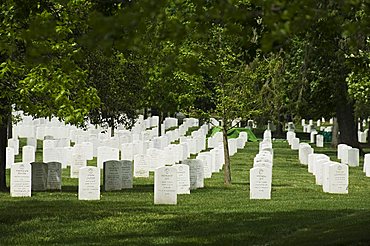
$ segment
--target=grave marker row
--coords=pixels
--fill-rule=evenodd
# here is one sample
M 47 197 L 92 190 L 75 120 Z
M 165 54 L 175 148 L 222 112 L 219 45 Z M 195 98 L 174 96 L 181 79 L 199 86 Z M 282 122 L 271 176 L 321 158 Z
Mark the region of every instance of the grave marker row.
M 273 158 L 273 152 L 271 140 L 271 130 L 265 130 L 264 135 L 263 141 L 259 144 L 259 153 L 255 156 L 253 164 L 253 168 L 250 169 L 250 199 L 271 199 L 272 176 Z

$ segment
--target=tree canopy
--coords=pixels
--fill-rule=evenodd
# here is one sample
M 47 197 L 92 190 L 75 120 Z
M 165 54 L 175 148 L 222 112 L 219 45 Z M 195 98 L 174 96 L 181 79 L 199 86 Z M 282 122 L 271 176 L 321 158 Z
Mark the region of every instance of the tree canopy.
M 1 136 L 6 137 L 5 130 L 13 107 L 36 117 L 58 117 L 69 123 L 82 125 L 87 119 L 94 123 L 108 123 L 113 129 L 118 123 L 131 127 L 139 111 L 147 107 L 163 116 L 180 111 L 203 118 L 215 117 L 222 120 L 224 129 L 231 128 L 233 120 L 257 117 L 262 120 L 272 120 L 281 124 L 286 116 L 318 118 L 337 116 L 342 142 L 358 147 L 354 110 L 364 118 L 369 104 L 370 24 L 368 0 L 324 1 L 313 0 L 295 1 L 250 0 L 214 1 L 204 0 L 126 1 L 4 0 L 0 5 L 0 114 Z M 5 188 L 5 140 L 0 143 L 0 187 Z M 231 177 L 228 173 L 225 177 L 225 183 L 230 183 Z M 224 144 L 227 153 L 227 140 Z

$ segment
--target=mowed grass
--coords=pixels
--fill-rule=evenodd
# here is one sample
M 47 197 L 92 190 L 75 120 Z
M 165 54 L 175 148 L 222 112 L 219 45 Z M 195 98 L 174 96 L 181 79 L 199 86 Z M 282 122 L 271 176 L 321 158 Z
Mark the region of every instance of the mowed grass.
M 205 181 L 205 188 L 193 191 L 188 195 L 179 195 L 177 206 L 153 205 L 153 173 L 149 179 L 134 179 L 134 189 L 117 192 L 101 192 L 101 201 L 79 201 L 77 197 L 77 188 L 78 180 L 69 178 L 69 169 L 63 171 L 63 185 L 62 192 L 34 192 L 31 198 L 11 198 L 9 194 L 0 193 L 0 245 L 166 245 L 310 245 L 370 245 L 370 178 L 366 178 L 362 170 L 363 159 L 359 168 L 350 168 L 350 177 L 349 194 L 345 195 L 327 194 L 322 192 L 321 186 L 315 185 L 313 176 L 307 172 L 307 167 L 300 165 L 298 161 L 298 151 L 290 150 L 286 141 L 274 141 L 274 155 L 272 200 L 249 200 L 249 170 L 252 166 L 254 157 L 258 150 L 258 143 L 248 143 L 245 148 L 232 157 L 232 187 L 224 187 L 222 172 Z M 336 160 L 336 151 L 327 147 L 314 151 L 329 154 L 332 160 Z

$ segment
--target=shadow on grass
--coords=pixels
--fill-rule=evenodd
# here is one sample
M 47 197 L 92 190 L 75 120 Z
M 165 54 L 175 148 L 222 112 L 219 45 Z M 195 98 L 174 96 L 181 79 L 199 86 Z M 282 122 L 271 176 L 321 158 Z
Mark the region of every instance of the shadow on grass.
M 201 244 L 220 245 L 346 245 L 367 245 L 370 240 L 370 209 L 356 210 L 296 210 L 288 212 L 261 212 L 247 211 L 243 212 L 225 209 L 223 212 L 210 210 L 201 211 L 183 206 L 161 206 L 133 201 L 115 201 L 113 206 L 111 201 L 36 201 L 19 200 L 15 202 L 5 202 L 1 204 L 0 215 L 1 220 L 0 227 L 1 231 L 0 244 L 7 245 L 15 241 L 21 244 L 27 244 L 27 240 L 31 236 L 36 244 L 41 244 L 47 230 L 49 239 L 47 244 L 82 245 L 100 244 L 159 245 L 167 244 L 176 245 L 197 245 Z M 84 229 L 77 233 L 73 233 L 74 227 L 83 225 Z M 264 201 L 254 201 L 259 204 Z
M 78 191 L 78 186 L 67 185 L 63 185 L 65 186 L 62 186 L 62 191 L 68 193 L 77 193 Z
M 63 213 L 65 217 L 61 219 L 61 224 L 79 221 L 85 221 L 84 225 L 91 229 L 77 235 L 73 234 L 53 235 L 54 239 L 48 242 L 52 244 L 58 243 L 82 245 L 91 244 L 113 244 L 126 243 L 132 245 L 160 245 L 164 244 L 181 245 L 200 244 L 223 245 L 334 245 L 343 244 L 367 245 L 370 240 L 370 211 L 342 210 L 327 211 L 323 210 L 312 211 L 308 210 L 300 210 L 292 212 L 273 212 L 269 213 L 253 212 L 198 213 L 194 211 L 187 213 L 179 213 L 173 212 L 169 217 L 155 213 L 160 207 L 140 208 L 126 208 L 124 215 L 118 215 L 111 211 L 97 212 L 87 206 L 84 212 L 80 212 L 76 203 L 72 203 L 69 208 L 61 208 L 59 214 L 50 214 L 46 211 L 36 211 L 31 207 L 29 217 L 20 214 L 12 216 L 12 221 L 27 220 L 37 217 L 46 223 L 49 216 L 53 216 Z M 94 233 L 95 224 L 102 220 L 120 216 L 121 222 L 115 221 L 100 228 L 99 233 Z M 137 228 L 126 227 L 124 223 L 130 223 L 133 217 L 139 217 L 143 228 L 144 234 Z M 33 228 L 35 235 L 41 237 L 43 232 Z M 4 227 L 2 238 L 11 236 Z M 116 226 L 124 228 L 121 230 L 110 230 Z M 53 208 L 56 204 L 50 203 L 49 207 Z M 5 221 L 9 225 L 9 221 Z
M 133 185 L 135 186 L 131 189 L 124 189 L 117 191 L 108 191 L 111 193 L 133 193 L 138 192 L 136 193 L 149 192 L 153 192 L 154 188 L 153 184 L 147 184 L 149 185 L 142 184 L 144 185 Z M 69 193 L 78 193 L 78 186 L 76 185 L 63 185 L 62 188 L 62 192 Z M 106 192 L 103 186 L 100 186 L 101 193 L 102 192 Z M 61 192 L 59 191 L 51 191 L 52 192 Z M 47 192 L 51 192 L 49 191 L 47 191 Z

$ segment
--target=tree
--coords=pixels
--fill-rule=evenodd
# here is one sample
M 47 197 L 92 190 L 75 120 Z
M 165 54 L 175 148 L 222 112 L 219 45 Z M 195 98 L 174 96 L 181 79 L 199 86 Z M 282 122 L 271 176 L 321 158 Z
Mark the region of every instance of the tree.
M 86 3 L 75 1 L 63 3 L 47 1 L 24 1 L 6 0 L 0 4 L 0 45 L 1 49 L 0 56 L 0 83 L 2 87 L 0 93 L 1 106 L 0 113 L 0 191 L 6 191 L 5 158 L 5 150 L 7 142 L 7 134 L 6 127 L 11 114 L 12 105 L 28 114 L 38 117 L 49 117 L 53 115 L 65 120 L 67 123 L 82 124 L 88 112 L 99 104 L 99 99 L 94 88 L 88 86 L 86 72 L 78 66 L 77 61 L 80 49 L 75 41 L 75 34 L 80 26 L 80 13 L 85 10 Z
M 124 54 L 120 52 L 116 52 L 113 54 L 105 54 L 99 50 L 94 50 L 86 54 L 87 59 L 85 65 L 88 72 L 88 79 L 91 86 L 97 89 L 101 103 L 99 107 L 94 109 L 89 112 L 89 117 L 92 124 L 100 124 L 107 123 L 111 128 L 111 136 L 114 136 L 114 130 L 118 124 L 123 124 L 127 128 L 131 128 L 134 124 L 138 114 L 138 110 L 142 108 L 143 104 L 143 97 L 142 90 L 145 81 L 143 68 L 140 62 L 140 58 L 133 52 L 128 52 Z
M 180 49 L 183 53 L 178 54 L 182 65 L 177 73 L 179 80 L 188 81 L 189 86 L 188 93 L 185 97 L 189 98 L 189 104 L 184 105 L 188 112 L 202 118 L 206 118 L 215 117 L 222 121 L 223 142 L 225 158 L 224 173 L 224 181 L 225 185 L 231 185 L 231 172 L 227 136 L 227 131 L 233 127 L 232 121 L 237 118 L 246 119 L 255 112 L 255 95 L 254 86 L 255 78 L 251 77 L 250 68 L 247 64 L 253 60 L 253 54 L 251 57 L 249 52 L 253 53 L 253 51 L 244 49 L 246 46 L 254 47 L 255 34 L 250 26 L 242 26 L 246 23 L 237 19 L 228 22 L 229 18 L 232 16 L 237 18 L 241 16 L 241 11 L 245 14 L 248 9 L 249 4 L 228 4 L 216 7 L 205 4 L 203 7 L 204 11 L 203 16 L 207 16 L 210 19 L 204 23 L 198 23 L 199 20 L 194 20 L 192 32 L 188 33 L 188 38 L 182 45 Z M 227 12 L 227 16 L 222 16 L 221 11 Z M 203 29 L 205 25 L 209 25 L 207 31 Z
M 322 102 L 327 106 L 323 108 L 327 110 L 329 105 L 333 105 L 335 110 L 341 135 L 341 142 L 345 143 L 358 148 L 356 129 L 353 113 L 353 101 L 348 94 L 348 86 L 346 80 L 347 76 L 353 68 L 348 63 L 346 57 L 350 52 L 358 52 L 359 48 L 363 46 L 366 39 L 369 33 L 369 21 L 367 15 L 360 17 L 362 13 L 368 13 L 368 4 L 364 1 L 324 1 L 307 0 L 303 2 L 282 1 L 278 3 L 271 1 L 265 1 L 263 18 L 264 22 L 269 28 L 269 32 L 264 36 L 265 46 L 270 48 L 279 44 L 285 44 L 284 40 L 291 40 L 292 37 L 297 36 L 305 42 L 305 53 L 303 66 L 305 78 L 309 83 L 309 91 L 314 95 L 318 95 Z M 318 100 L 309 100 L 310 103 L 314 103 Z

